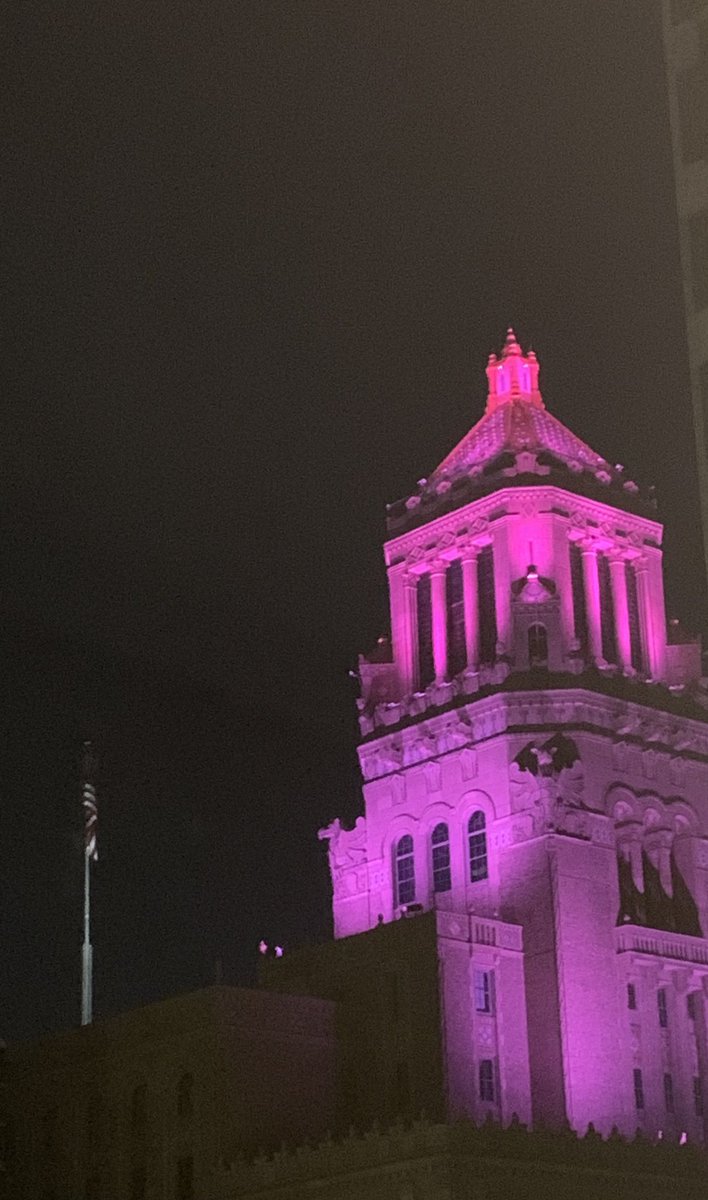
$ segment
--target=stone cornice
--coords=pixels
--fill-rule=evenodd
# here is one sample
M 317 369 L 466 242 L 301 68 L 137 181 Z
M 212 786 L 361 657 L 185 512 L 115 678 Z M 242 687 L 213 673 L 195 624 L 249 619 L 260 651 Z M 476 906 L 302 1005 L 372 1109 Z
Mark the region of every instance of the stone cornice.
M 629 701 L 580 688 L 497 693 L 419 720 L 361 744 L 358 751 L 362 772 L 366 781 L 395 774 L 414 764 L 485 742 L 500 735 L 538 731 L 592 732 L 619 742 L 687 761 L 708 763 L 708 727 L 699 721 L 666 713 Z
M 488 532 L 495 520 L 507 514 L 531 515 L 561 509 L 556 515 L 568 521 L 568 526 L 580 533 L 586 531 L 593 535 L 604 530 L 615 539 L 637 546 L 648 540 L 657 545 L 661 544 L 663 529 L 661 523 L 633 514 L 607 503 L 591 500 L 553 485 L 503 488 L 385 542 L 384 549 L 386 565 L 390 566 L 422 550 L 438 553 L 454 545 L 464 545 Z

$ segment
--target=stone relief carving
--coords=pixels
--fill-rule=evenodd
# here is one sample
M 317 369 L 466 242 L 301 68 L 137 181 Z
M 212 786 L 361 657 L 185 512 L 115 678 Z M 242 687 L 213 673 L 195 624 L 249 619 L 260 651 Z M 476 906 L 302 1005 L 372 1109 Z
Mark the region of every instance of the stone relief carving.
M 366 818 L 358 817 L 352 830 L 344 829 L 339 817 L 318 831 L 318 840 L 329 842 L 328 851 L 330 871 L 334 885 L 339 882 L 343 874 L 351 868 L 362 865 L 366 860 Z M 352 876 L 353 887 L 349 883 L 349 890 L 357 891 L 357 878 Z
M 478 751 L 473 747 L 466 747 L 461 751 L 460 758 L 461 770 L 462 778 L 466 781 L 476 778 L 478 773 Z
M 569 816 L 573 812 L 588 811 L 583 795 L 585 782 L 583 766 L 575 742 L 564 734 L 557 734 L 542 742 L 528 742 L 516 756 L 508 768 L 513 812 L 531 811 L 534 834 L 547 829 L 563 827 L 566 831 L 586 835 L 585 822 Z M 513 836 L 524 836 L 523 824 L 515 823 Z

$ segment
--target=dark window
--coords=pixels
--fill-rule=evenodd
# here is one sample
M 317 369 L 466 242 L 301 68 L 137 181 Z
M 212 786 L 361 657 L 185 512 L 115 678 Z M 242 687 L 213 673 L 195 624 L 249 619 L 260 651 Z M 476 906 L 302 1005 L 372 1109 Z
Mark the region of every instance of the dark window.
M 493 1102 L 495 1097 L 494 1086 L 494 1065 L 492 1060 L 485 1059 L 480 1061 L 479 1066 L 479 1092 L 481 1101 Z
M 693 1077 L 693 1088 L 694 1110 L 697 1116 L 703 1116 L 704 1111 L 702 1082 L 700 1077 Z
M 636 569 L 632 563 L 628 562 L 625 565 L 625 571 L 628 611 L 631 655 L 631 666 L 638 671 L 642 671 L 644 666 L 642 656 L 641 636 Z
M 134 1134 L 140 1134 L 144 1132 L 147 1124 L 147 1084 L 139 1084 L 133 1090 L 131 1102 L 131 1129 Z
M 606 555 L 598 553 L 597 558 L 600 600 L 602 655 L 605 661 L 613 664 L 617 662 L 617 653 L 615 623 L 609 560 Z
M 412 836 L 405 835 L 399 839 L 395 849 L 395 900 L 396 906 L 412 903 L 415 899 L 415 884 L 414 845 Z
M 418 664 L 418 684 L 421 689 L 425 689 L 434 679 L 434 667 L 432 637 L 431 582 L 430 575 L 426 574 L 418 577 L 417 590 Z
M 627 996 L 628 1008 L 631 1010 L 636 1010 L 637 1006 L 636 997 L 636 986 L 632 983 L 627 984 Z
M 449 891 L 451 887 L 450 852 L 448 825 L 440 822 L 433 830 L 431 838 L 432 856 L 433 891 L 436 893 Z
M 476 810 L 469 819 L 468 828 L 469 859 L 470 877 L 471 882 L 476 882 L 487 878 L 488 872 L 486 825 L 484 813 Z
M 493 549 L 490 545 L 482 549 L 478 558 L 478 589 L 480 644 L 480 660 L 482 664 L 492 664 L 496 658 L 497 631 L 494 580 L 494 564 Z
M 463 671 L 466 665 L 466 656 L 464 610 L 462 565 L 459 559 L 453 561 L 449 566 L 446 573 L 447 629 L 448 675 L 451 678 Z
M 102 1200 L 102 1190 L 100 1177 L 94 1174 L 86 1179 L 84 1194 L 85 1200 Z
M 664 1028 L 668 1028 L 668 1016 L 666 992 L 663 988 L 658 990 L 657 995 L 657 1000 L 659 1023 L 660 1027 Z
M 194 1200 L 194 1179 L 193 1160 L 192 1156 L 186 1156 L 181 1158 L 177 1162 L 177 1169 L 175 1193 L 175 1200 Z
M 574 620 L 574 630 L 575 636 L 583 653 L 587 653 L 588 637 L 588 632 L 581 550 L 577 544 L 571 542 L 570 549 L 571 583 L 573 602 Z
M 474 989 L 475 1007 L 476 1011 L 483 1013 L 491 1013 L 492 1009 L 491 976 L 491 972 L 480 970 L 474 970 Z
M 400 1115 L 409 1112 L 411 1105 L 411 1097 L 410 1076 L 407 1062 L 403 1061 L 398 1061 L 396 1065 L 396 1098 L 397 1110 Z
M 691 267 L 691 277 L 694 303 L 697 310 L 708 307 L 708 208 L 703 208 L 689 218 L 688 227 Z
M 687 1014 L 690 1020 L 695 1021 L 697 1016 L 696 1001 L 696 993 L 688 993 L 686 998 L 687 1006 Z
M 672 1075 L 666 1072 L 663 1077 L 664 1093 L 665 1106 L 667 1113 L 674 1113 L 674 1101 L 673 1082 Z
M 644 1107 L 644 1098 L 642 1072 L 640 1068 L 634 1068 L 633 1074 L 635 1105 L 638 1110 L 642 1110 Z
M 130 1200 L 145 1200 L 147 1185 L 147 1176 L 145 1166 L 137 1166 L 132 1169 L 130 1180 Z
M 191 1073 L 187 1072 L 180 1077 L 177 1089 L 177 1107 L 178 1115 L 182 1120 L 190 1119 L 193 1115 L 193 1099 L 194 1081 Z
M 546 665 L 548 658 L 547 632 L 545 626 L 539 623 L 534 623 L 529 627 L 528 634 L 528 641 L 529 663 L 531 666 L 538 665 Z

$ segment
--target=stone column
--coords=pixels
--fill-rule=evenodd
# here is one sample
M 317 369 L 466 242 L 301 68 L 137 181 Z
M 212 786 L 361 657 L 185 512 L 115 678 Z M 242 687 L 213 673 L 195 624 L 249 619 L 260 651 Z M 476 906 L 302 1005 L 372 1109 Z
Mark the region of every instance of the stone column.
M 445 680 L 447 676 L 447 616 L 446 593 L 446 563 L 437 560 L 431 567 L 431 607 L 433 656 L 435 679 L 439 683 Z
M 630 865 L 633 882 L 635 887 L 640 894 L 644 894 L 644 883 L 642 854 L 643 846 L 643 824 L 638 821 L 627 821 L 618 827 L 616 833 L 616 840 L 618 849 L 625 859 Z
M 618 663 L 623 671 L 631 670 L 631 643 L 627 592 L 625 559 L 617 555 L 610 558 L 609 562 L 613 603 Z
M 504 522 L 504 528 L 495 530 L 493 545 L 494 583 L 498 652 L 509 654 L 512 649 L 511 606 L 511 588 L 509 554 L 509 541 L 508 528 Z
M 594 545 L 587 543 L 581 543 L 581 550 L 587 626 L 588 626 L 588 646 L 590 658 L 593 663 L 603 660 L 600 605 L 600 591 L 597 558 L 597 551 Z
M 405 611 L 405 659 L 403 671 L 404 679 L 404 694 L 408 695 L 418 688 L 418 642 L 417 599 L 417 576 L 409 573 L 404 576 L 403 585 L 403 596 Z
M 639 559 L 635 564 L 640 631 L 643 665 L 646 672 L 653 677 L 655 670 L 655 657 L 653 651 L 653 629 L 649 588 L 649 582 L 648 565 L 645 560 Z
M 463 587 L 463 602 L 466 652 L 466 665 L 468 670 L 477 671 L 479 663 L 479 608 L 478 585 L 478 554 L 476 550 L 471 549 L 464 552 L 461 563 Z

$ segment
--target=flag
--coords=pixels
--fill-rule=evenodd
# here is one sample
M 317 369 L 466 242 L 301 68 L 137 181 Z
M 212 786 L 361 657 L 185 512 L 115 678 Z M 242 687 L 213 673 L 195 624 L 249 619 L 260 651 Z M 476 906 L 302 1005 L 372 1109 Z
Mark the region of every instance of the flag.
M 86 857 L 91 861 L 97 861 L 98 857 L 97 848 L 97 809 L 95 780 L 97 761 L 92 749 L 91 743 L 84 743 L 84 751 L 82 771 L 82 804 L 84 815 L 84 845 Z

